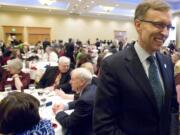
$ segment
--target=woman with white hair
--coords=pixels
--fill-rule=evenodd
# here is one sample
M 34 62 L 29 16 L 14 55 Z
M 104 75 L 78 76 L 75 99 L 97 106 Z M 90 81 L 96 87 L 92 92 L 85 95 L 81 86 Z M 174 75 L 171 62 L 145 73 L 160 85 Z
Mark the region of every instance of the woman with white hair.
M 30 78 L 29 74 L 27 74 L 21 71 L 22 67 L 23 67 L 22 62 L 20 59 L 11 59 L 13 60 L 8 60 L 7 65 L 7 72 L 3 72 L 2 79 L 0 83 L 0 91 L 4 91 L 5 90 L 5 86 L 8 85 L 10 86 L 12 90 L 19 90 L 23 89 L 28 88 L 28 86 L 30 83 Z

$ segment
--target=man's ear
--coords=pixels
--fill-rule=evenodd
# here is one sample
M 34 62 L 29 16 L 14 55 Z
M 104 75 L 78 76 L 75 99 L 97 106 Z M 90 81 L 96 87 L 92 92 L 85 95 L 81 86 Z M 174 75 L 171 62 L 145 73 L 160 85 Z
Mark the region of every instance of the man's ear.
M 84 87 L 85 81 L 85 80 L 81 80 L 80 83 L 81 88 L 83 85 Z
M 135 27 L 138 33 L 141 31 L 141 21 L 139 19 L 135 19 L 134 22 Z

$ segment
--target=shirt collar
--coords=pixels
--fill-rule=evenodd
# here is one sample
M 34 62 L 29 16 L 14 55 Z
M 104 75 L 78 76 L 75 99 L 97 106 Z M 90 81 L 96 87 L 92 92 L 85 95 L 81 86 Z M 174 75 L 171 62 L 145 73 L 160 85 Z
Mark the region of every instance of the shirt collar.
M 134 46 L 136 52 L 142 64 L 145 60 L 146 62 L 146 59 L 151 55 L 149 53 L 142 48 L 138 42 L 136 42 Z M 153 53 L 153 55 L 154 55 L 154 54 Z

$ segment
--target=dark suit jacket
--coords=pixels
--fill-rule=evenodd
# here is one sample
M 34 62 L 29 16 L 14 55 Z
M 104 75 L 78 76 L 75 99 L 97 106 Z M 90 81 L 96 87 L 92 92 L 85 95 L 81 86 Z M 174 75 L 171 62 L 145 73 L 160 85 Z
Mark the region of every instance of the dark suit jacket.
M 74 50 L 74 44 L 72 43 L 67 43 L 65 46 L 65 56 L 70 57 L 68 58 L 73 58 Z M 71 62 L 72 62 L 72 61 L 71 60 Z
M 92 117 L 94 101 L 95 100 L 96 86 L 94 85 L 88 85 L 84 90 L 81 96 L 74 102 L 74 101 L 68 105 L 72 104 L 71 105 L 70 108 L 75 110 L 69 115 L 64 112 L 60 112 L 56 115 L 56 119 L 64 128 L 68 128 L 72 133 L 72 135 L 91 135 L 92 133 Z
M 48 67 L 46 70 L 39 83 L 39 87 L 42 88 L 49 87 L 47 86 L 52 86 L 54 83 L 57 76 L 60 72 L 58 67 Z M 66 73 L 62 73 L 62 75 L 60 81 L 59 86 L 57 86 L 58 90 L 60 88 L 62 88 L 63 91 L 67 93 L 72 93 L 71 87 L 69 82 L 71 77 L 70 76 L 70 71 L 72 70 L 70 70 Z
M 45 50 L 48 45 L 49 47 L 51 43 L 48 41 L 44 41 L 43 44 L 43 48 L 45 52 Z
M 154 94 L 148 78 L 133 46 L 132 46 L 120 52 L 105 59 L 102 68 L 102 73 L 98 84 L 97 93 L 94 112 L 94 130 L 96 135 L 170 135 L 171 119 L 171 113 L 176 114 L 178 111 L 178 104 L 177 104 L 175 87 L 173 73 L 173 67 L 170 58 L 157 53 L 157 59 L 164 84 L 165 90 L 165 100 L 160 113 L 159 114 Z M 176 131 L 177 125 L 173 127 Z M 175 116 L 173 120 L 178 120 Z

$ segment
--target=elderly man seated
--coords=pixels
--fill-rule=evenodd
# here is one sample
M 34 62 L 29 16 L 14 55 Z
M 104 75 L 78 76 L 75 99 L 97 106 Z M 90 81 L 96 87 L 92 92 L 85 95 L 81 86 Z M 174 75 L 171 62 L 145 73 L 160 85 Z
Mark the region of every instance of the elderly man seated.
M 86 69 L 90 71 L 91 72 L 93 77 L 91 83 L 92 84 L 97 85 L 98 83 L 98 79 L 96 75 L 94 73 L 94 69 L 92 63 L 88 62 L 87 62 L 83 64 L 82 63 L 81 67 Z M 64 99 L 75 100 L 79 97 L 79 93 L 68 94 L 61 90 L 57 90 L 59 89 L 55 90 L 56 94 L 59 96 Z
M 0 82 L 0 91 L 4 91 L 6 86 L 11 87 L 12 90 L 20 90 L 28 88 L 28 86 L 30 83 L 30 78 L 29 74 L 27 74 L 21 71 L 21 70 L 23 66 L 22 61 L 19 59 L 11 59 L 13 60 L 8 60 L 7 65 L 7 71 L 4 71 L 2 77 L 1 81 Z
M 91 84 L 92 78 L 92 73 L 86 69 L 84 68 L 77 68 L 73 70 L 71 74 L 71 79 L 70 84 L 71 82 L 72 90 L 74 91 L 80 95 L 78 99 L 74 101 L 67 104 L 56 104 L 53 106 L 53 110 L 56 115 L 56 120 L 65 128 L 67 128 L 67 131 L 72 135 L 91 135 L 92 133 L 92 119 L 93 107 L 96 90 L 96 85 Z M 69 115 L 63 111 L 68 109 L 74 109 L 74 112 L 73 112 Z
M 71 93 L 72 92 L 71 87 L 69 82 L 70 80 L 70 71 L 71 73 L 70 64 L 70 59 L 67 57 L 63 56 L 59 58 L 59 66 L 57 67 L 48 67 L 46 70 L 39 83 L 39 87 L 42 88 L 46 88 L 52 90 L 56 89 L 60 89 L 61 88 L 64 92 L 69 93 Z

